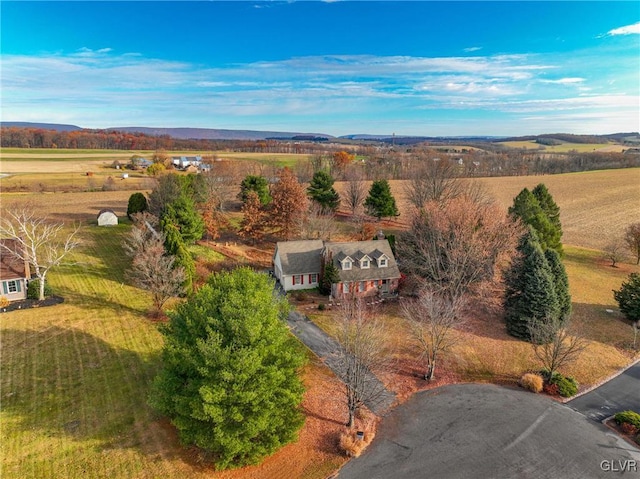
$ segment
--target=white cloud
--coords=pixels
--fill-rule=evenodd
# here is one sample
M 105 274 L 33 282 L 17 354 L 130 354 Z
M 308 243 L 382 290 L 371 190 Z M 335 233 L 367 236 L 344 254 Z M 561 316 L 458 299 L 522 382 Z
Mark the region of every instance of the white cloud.
M 472 47 L 464 48 L 463 51 L 466 52 L 470 53 L 473 52 L 478 51 L 482 49 L 482 47 L 479 47 L 475 46 L 477 47 Z
M 640 34 L 640 22 L 625 26 L 610 30 L 607 34 L 611 36 L 619 35 L 623 35 Z
M 580 84 L 584 82 L 585 80 L 584 78 L 574 77 L 564 77 L 566 78 L 562 78 L 555 80 L 548 80 L 544 79 L 540 80 L 542 83 L 555 84 L 565 85 Z

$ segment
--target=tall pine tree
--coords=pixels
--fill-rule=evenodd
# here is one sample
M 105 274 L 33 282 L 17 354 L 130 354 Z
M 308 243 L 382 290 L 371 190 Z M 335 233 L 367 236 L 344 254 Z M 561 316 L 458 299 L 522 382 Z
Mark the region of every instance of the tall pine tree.
M 184 271 L 185 280 L 183 284 L 183 289 L 186 294 L 190 294 L 193 290 L 193 282 L 195 278 L 196 272 L 195 262 L 184 241 L 177 226 L 172 222 L 170 218 L 166 216 L 160 222 L 161 227 L 165 236 L 165 241 L 164 245 L 166 253 L 175 257 L 175 267 L 182 266 Z
M 517 248 L 519 254 L 505 275 L 505 287 L 504 306 L 507 329 L 508 333 L 521 339 L 530 340 L 529 325 L 534 322 L 559 318 L 560 307 L 554 283 L 554 275 L 545 256 L 534 231 L 530 231 L 522 237 Z
M 370 214 L 378 218 L 396 216 L 399 214 L 396 204 L 395 199 L 392 194 L 388 180 L 380 180 L 374 181 L 369 191 L 369 194 L 365 201 L 365 206 Z
M 563 233 L 560 218 L 560 209 L 544 184 L 540 182 L 532 191 L 532 193 L 537 200 L 542 210 L 555 230 L 554 234 L 551 240 L 551 248 L 557 251 L 561 256 L 563 252 L 562 249 L 561 238 Z
M 334 180 L 330 174 L 325 170 L 319 170 L 314 174 L 309 186 L 307 192 L 312 201 L 313 201 L 320 205 L 323 211 L 336 211 L 340 202 L 340 197 L 339 195 L 333 186 Z
M 214 275 L 200 290 L 170 313 L 170 321 L 162 331 L 165 341 L 162 353 L 162 368 L 155 379 L 149 400 L 150 404 L 161 413 L 169 417 L 184 444 L 196 446 L 211 453 L 219 469 L 255 464 L 284 445 L 295 440 L 304 420 L 300 407 L 304 390 L 298 373 L 305 361 L 305 354 L 292 338 L 281 318 L 287 307 L 286 301 L 273 294 L 273 282 L 266 275 L 254 272 L 247 268 L 239 268 L 231 272 Z
M 519 218 L 524 224 L 532 227 L 537 234 L 542 250 L 553 249 L 562 255 L 562 246 L 560 241 L 561 235 L 561 230 L 555 225 L 542 207 L 536 196 L 525 187 L 514 199 L 514 203 L 508 210 L 510 215 L 515 218 Z M 559 225 L 559 217 L 557 219 Z
M 554 278 L 554 285 L 559 307 L 558 316 L 559 321 L 562 323 L 566 322 L 570 317 L 572 309 L 571 296 L 569 290 L 569 282 L 565 267 L 558 252 L 549 248 L 544 253 Z

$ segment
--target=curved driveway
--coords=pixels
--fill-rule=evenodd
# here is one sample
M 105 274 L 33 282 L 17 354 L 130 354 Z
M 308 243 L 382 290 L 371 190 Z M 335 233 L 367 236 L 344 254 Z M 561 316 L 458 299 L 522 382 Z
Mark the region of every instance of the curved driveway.
M 390 413 L 381 424 L 375 439 L 362 456 L 347 463 L 339 473 L 339 479 L 500 478 L 580 479 L 602 477 L 624 477 L 635 478 L 640 476 L 640 451 L 624 441 L 601 424 L 594 423 L 581 414 L 551 399 L 522 390 L 486 384 L 464 384 L 448 386 L 419 393 Z M 628 471 L 620 473 L 622 466 Z

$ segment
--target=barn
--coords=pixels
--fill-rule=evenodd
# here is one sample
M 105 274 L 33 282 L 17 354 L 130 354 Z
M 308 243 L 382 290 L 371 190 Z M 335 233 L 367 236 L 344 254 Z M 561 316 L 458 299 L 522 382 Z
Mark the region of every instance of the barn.
M 98 226 L 109 226 L 118 224 L 118 218 L 114 211 L 109 209 L 102 209 L 98 214 L 97 222 L 98 220 Z

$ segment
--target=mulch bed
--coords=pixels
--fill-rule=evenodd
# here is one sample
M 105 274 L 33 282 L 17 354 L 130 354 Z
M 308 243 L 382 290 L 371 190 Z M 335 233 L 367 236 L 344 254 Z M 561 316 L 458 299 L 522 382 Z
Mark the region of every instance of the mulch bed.
M 31 299 L 26 299 L 24 300 L 11 302 L 7 307 L 0 308 L 0 313 L 33 308 L 42 307 L 53 306 L 64 302 L 64 298 L 59 296 L 54 295 L 46 298 L 42 301 Z

